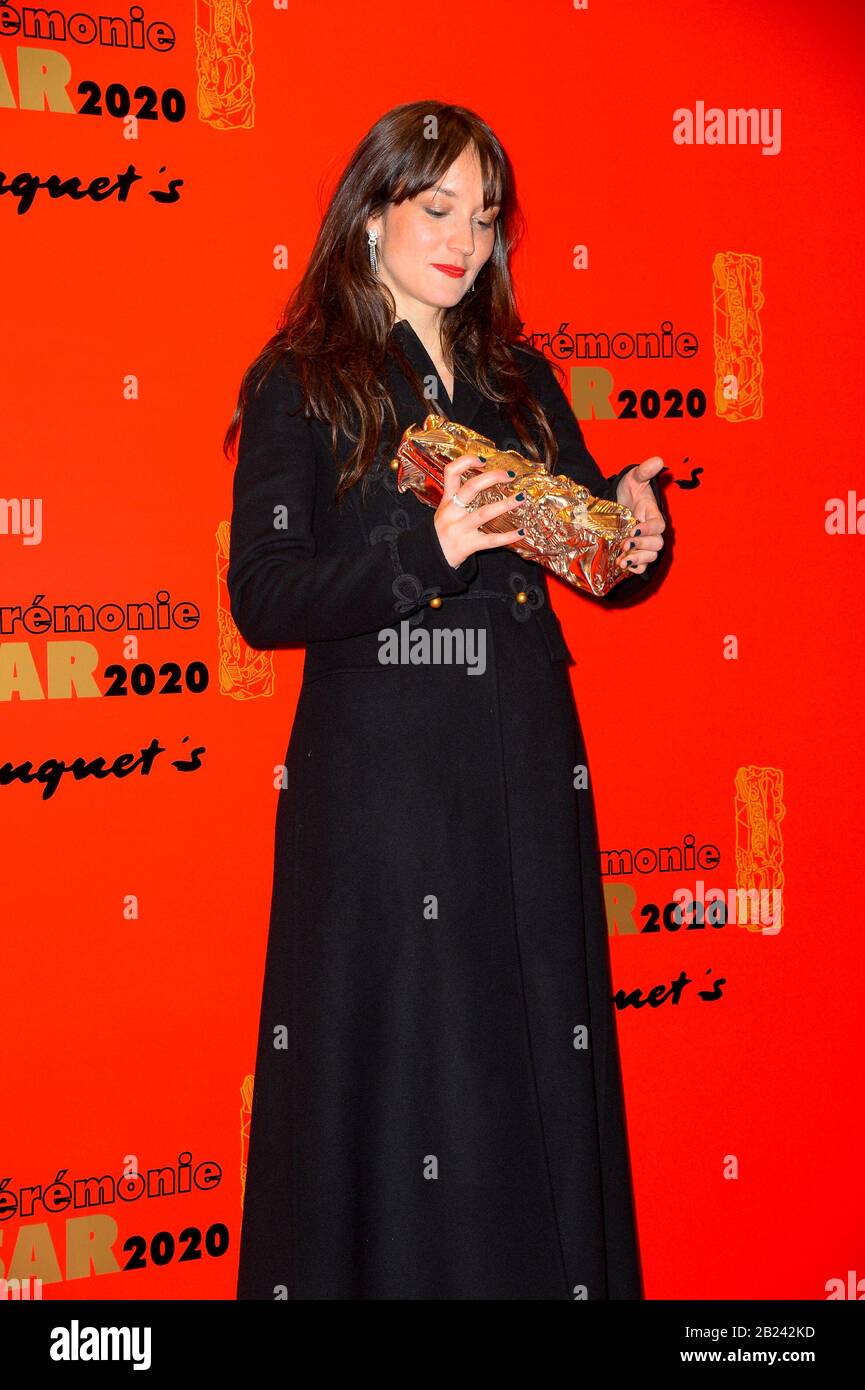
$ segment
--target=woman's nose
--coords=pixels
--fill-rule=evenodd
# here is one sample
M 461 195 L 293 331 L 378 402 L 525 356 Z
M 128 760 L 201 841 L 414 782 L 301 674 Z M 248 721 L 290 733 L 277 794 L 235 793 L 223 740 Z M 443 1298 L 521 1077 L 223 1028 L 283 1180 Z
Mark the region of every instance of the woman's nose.
M 474 237 L 471 228 L 464 228 L 455 231 L 449 241 L 449 248 L 466 256 L 470 256 L 474 250 Z

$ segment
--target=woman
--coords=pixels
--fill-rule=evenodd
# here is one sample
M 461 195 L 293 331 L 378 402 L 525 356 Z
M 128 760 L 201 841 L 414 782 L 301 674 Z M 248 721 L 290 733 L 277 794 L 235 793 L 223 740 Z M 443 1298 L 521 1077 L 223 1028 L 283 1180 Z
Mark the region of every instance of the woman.
M 478 526 L 514 504 L 506 501 L 466 510 L 485 480 L 459 481 L 468 456 L 447 466 L 445 496 L 436 511 L 397 491 L 392 461 L 404 428 L 435 410 L 631 506 L 642 524 L 616 599 L 650 575 L 664 540 L 654 459 L 605 480 L 586 448 L 565 394 L 543 356 L 520 344 L 508 263 L 518 217 L 511 166 L 494 133 L 470 111 L 431 101 L 402 105 L 381 118 L 362 141 L 337 186 L 306 271 L 276 334 L 246 374 L 227 445 L 241 420 L 227 582 L 236 626 L 256 649 L 306 644 L 305 665 L 277 814 L 275 869 L 253 1099 L 238 1282 L 239 1298 L 354 1299 L 635 1299 L 641 1294 L 592 793 L 575 772 L 587 759 L 568 674 L 571 657 L 550 602 L 544 570 L 504 547 L 518 534 L 488 535 Z M 408 635 L 448 628 L 466 660 L 386 663 L 379 655 L 402 627 Z

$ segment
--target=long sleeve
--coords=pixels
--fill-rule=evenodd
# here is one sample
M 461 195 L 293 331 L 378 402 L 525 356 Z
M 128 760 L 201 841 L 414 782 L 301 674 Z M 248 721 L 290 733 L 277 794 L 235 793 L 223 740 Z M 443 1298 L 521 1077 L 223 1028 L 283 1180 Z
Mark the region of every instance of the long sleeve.
M 303 401 L 298 378 L 276 367 L 258 394 L 251 394 L 243 415 L 234 480 L 227 583 L 233 620 L 249 646 L 259 649 L 350 637 L 394 625 L 429 602 L 436 593 L 447 595 L 463 592 L 477 573 L 477 555 L 472 555 L 456 569 L 449 564 L 439 542 L 432 509 L 426 510 L 414 527 L 397 532 L 395 538 L 380 540 L 365 550 L 318 554 L 312 525 L 316 500 L 316 448 L 312 424 L 296 409 Z M 418 600 L 407 604 L 405 579 L 411 575 L 416 582 L 407 586 Z
M 615 501 L 619 482 L 634 465 L 628 465 L 607 479 L 586 446 L 580 425 L 548 360 L 533 358 L 527 377 L 548 418 L 559 447 L 558 457 L 552 468 L 588 488 L 593 495 L 608 500 Z M 661 561 L 660 557 L 648 565 L 642 574 L 630 575 L 618 583 L 602 598 L 601 602 L 614 602 L 643 591 L 646 585 L 657 578 Z M 668 515 L 657 480 L 653 477 L 649 483 L 660 512 L 666 521 Z

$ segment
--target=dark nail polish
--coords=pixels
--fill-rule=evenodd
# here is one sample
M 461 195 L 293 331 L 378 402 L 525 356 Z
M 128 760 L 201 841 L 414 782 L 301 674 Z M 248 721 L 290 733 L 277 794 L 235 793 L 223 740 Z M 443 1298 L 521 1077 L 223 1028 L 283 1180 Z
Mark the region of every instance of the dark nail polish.
M 516 500 L 523 500 L 525 496 L 524 492 L 519 492 L 521 493 L 516 494 Z
M 521 536 L 525 534 L 524 528 L 519 528 L 518 533 Z
M 509 470 L 511 469 L 507 470 L 509 478 L 510 477 L 514 477 L 517 475 L 516 474 L 515 470 Z
M 632 540 L 629 543 L 629 548 L 634 548 L 635 546 L 635 542 L 636 541 Z
M 639 528 L 635 530 L 634 535 L 637 536 L 641 535 L 641 531 Z

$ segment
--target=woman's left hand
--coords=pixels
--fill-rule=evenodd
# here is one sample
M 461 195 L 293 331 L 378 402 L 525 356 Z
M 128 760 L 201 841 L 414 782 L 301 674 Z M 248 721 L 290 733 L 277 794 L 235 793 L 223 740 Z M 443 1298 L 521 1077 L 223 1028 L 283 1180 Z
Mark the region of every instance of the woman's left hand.
M 637 531 L 629 544 L 626 554 L 617 561 L 618 566 L 632 575 L 644 572 L 648 564 L 656 560 L 664 543 L 663 534 L 666 523 L 658 508 L 649 481 L 665 467 L 660 457 L 653 457 L 630 469 L 618 483 L 616 501 L 632 510 L 638 522 Z

